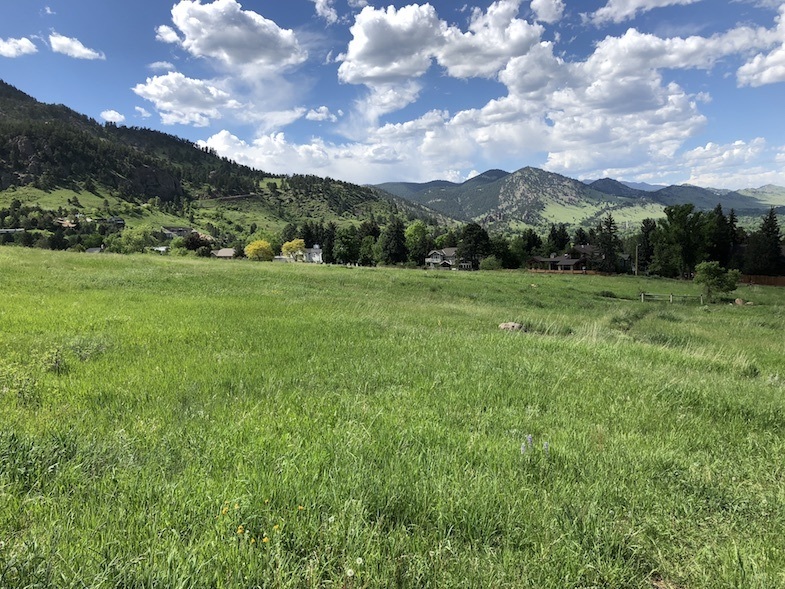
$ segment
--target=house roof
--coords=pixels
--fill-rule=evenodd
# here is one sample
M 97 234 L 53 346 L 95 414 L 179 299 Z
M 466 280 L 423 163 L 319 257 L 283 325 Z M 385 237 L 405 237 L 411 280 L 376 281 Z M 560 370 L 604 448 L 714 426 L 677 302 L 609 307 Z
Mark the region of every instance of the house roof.
M 235 254 L 235 248 L 222 248 L 218 250 L 211 251 L 212 256 L 219 258 L 233 258 Z
M 457 247 L 450 247 L 446 248 L 432 250 L 429 253 L 429 257 L 431 257 L 435 254 L 441 254 L 447 257 L 454 257 L 457 252 Z

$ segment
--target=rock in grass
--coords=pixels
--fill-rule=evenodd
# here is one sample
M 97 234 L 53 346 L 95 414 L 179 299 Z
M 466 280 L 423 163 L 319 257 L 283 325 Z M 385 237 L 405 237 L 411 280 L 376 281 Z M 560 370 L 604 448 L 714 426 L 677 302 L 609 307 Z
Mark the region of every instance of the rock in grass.
M 512 331 L 519 331 L 524 330 L 524 326 L 521 324 L 513 322 L 506 322 L 499 325 L 499 329 L 503 330 Z

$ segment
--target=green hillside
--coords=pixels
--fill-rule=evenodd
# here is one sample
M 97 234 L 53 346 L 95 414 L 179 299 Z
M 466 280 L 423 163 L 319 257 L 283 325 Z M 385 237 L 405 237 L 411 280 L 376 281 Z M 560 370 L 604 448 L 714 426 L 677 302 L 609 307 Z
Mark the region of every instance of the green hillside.
M 384 218 L 390 215 L 435 220 L 442 218 L 439 214 L 374 188 L 364 187 L 333 179 L 302 175 L 278 176 L 237 164 L 181 138 L 148 129 L 100 124 L 61 105 L 47 105 L 0 81 L 0 204 L 6 204 L 15 199 L 53 209 L 73 210 L 67 202 L 77 199 L 84 209 L 107 203 L 119 213 L 132 216 L 131 223 L 146 222 L 157 223 L 165 214 L 179 218 L 179 224 L 215 225 L 214 209 L 225 209 L 226 231 L 240 219 L 268 230 L 277 230 L 292 221 L 355 222 L 375 217 Z
M 755 305 L 640 303 L 638 292 L 698 294 L 692 283 L 629 277 L 559 276 L 513 272 L 425 272 L 149 256 L 86 255 L 0 247 L 0 423 L 0 587 L 85 587 L 489 587 L 524 588 L 779 587 L 785 560 L 780 541 L 785 524 L 785 402 L 782 367 L 783 290 L 747 286 L 735 294 Z M 497 326 L 515 320 L 526 329 L 512 334 Z

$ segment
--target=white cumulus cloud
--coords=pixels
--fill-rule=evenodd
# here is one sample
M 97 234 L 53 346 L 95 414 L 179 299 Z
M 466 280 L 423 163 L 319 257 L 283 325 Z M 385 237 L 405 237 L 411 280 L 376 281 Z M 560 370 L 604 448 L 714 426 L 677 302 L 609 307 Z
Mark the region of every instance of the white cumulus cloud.
M 328 24 L 335 24 L 338 20 L 338 14 L 333 4 L 333 0 L 311 0 L 314 2 L 317 15 L 325 20 Z
M 179 44 L 194 57 L 211 59 L 234 71 L 243 71 L 250 75 L 271 74 L 283 68 L 300 64 L 306 60 L 308 54 L 300 45 L 293 31 L 279 27 L 276 23 L 251 10 L 243 10 L 241 5 L 234 0 L 218 0 L 204 4 L 199 0 L 180 0 L 171 10 L 172 20 L 177 30 L 164 24 L 157 28 L 157 37 L 162 41 Z
M 175 66 L 171 62 L 165 61 L 157 61 L 149 64 L 148 67 L 149 69 L 155 71 L 171 71 L 175 70 Z
M 431 65 L 434 52 L 443 41 L 442 25 L 433 6 L 427 5 L 409 5 L 398 10 L 393 6 L 379 10 L 366 6 L 357 16 L 351 30 L 352 38 L 345 53 L 337 58 L 342 62 L 337 73 L 341 81 L 354 84 L 387 84 L 404 81 L 424 74 Z
M 0 56 L 10 58 L 15 58 L 24 55 L 33 54 L 37 52 L 37 48 L 34 43 L 27 38 L 21 38 L 17 39 L 13 38 L 7 39 L 0 39 Z
M 554 23 L 559 21 L 563 15 L 565 7 L 563 0 L 531 0 L 531 8 L 535 15 L 537 21 L 548 23 Z
M 521 0 L 499 0 L 489 6 L 486 12 L 474 8 L 467 32 L 463 32 L 455 27 L 446 27 L 443 34 L 445 39 L 436 53 L 439 64 L 446 68 L 449 75 L 459 78 L 483 77 L 492 78 L 514 57 L 526 54 L 532 46 L 539 42 L 543 30 L 541 26 L 516 18 Z
M 357 16 L 351 29 L 352 37 L 346 53 L 340 56 L 339 78 L 344 82 L 356 84 L 388 84 L 422 76 L 436 59 L 446 70 L 449 75 L 457 78 L 492 77 L 513 57 L 524 54 L 538 41 L 543 31 L 541 27 L 516 18 L 521 0 L 499 0 L 490 5 L 486 12 L 479 9 L 473 11 L 467 31 L 463 31 L 441 20 L 433 6 L 411 4 L 400 9 L 390 6 L 386 9 L 364 8 Z
M 306 119 L 312 121 L 322 122 L 324 121 L 335 122 L 338 120 L 338 116 L 330 112 L 330 109 L 326 106 L 321 106 L 316 109 L 311 109 L 306 115 Z
M 675 5 L 687 5 L 702 1 L 703 0 L 609 0 L 607 4 L 590 15 L 590 19 L 596 24 L 601 24 L 607 22 L 612 22 L 619 23 L 634 18 L 640 13 L 644 13 L 658 8 L 662 8 Z
M 780 7 L 778 19 L 778 25 L 773 34 L 775 41 L 775 48 L 767 54 L 760 52 L 737 70 L 737 79 L 740 86 L 750 86 L 755 87 L 785 81 L 785 2 Z
M 705 186 L 717 186 L 738 189 L 762 186 L 766 184 L 785 184 L 785 171 L 775 169 L 778 157 L 784 147 L 774 148 L 763 138 L 759 137 L 748 141 L 740 140 L 727 144 L 708 143 L 683 153 L 683 162 L 690 174 L 689 183 Z
M 212 83 L 207 81 L 189 78 L 178 72 L 171 72 L 165 75 L 148 78 L 144 84 L 138 84 L 132 89 L 136 94 L 152 103 L 161 115 L 163 124 L 189 124 L 199 127 L 208 126 L 213 119 L 221 119 L 223 109 L 240 109 L 240 103 L 231 98 L 230 94 Z
M 136 105 L 135 110 L 138 116 L 142 118 L 149 118 L 152 116 L 151 113 L 142 107 L 137 106 Z
M 49 35 L 49 40 L 52 51 L 77 59 L 96 60 L 104 60 L 105 56 L 103 53 L 86 47 L 77 39 L 64 36 L 54 32 Z
M 100 113 L 100 117 L 107 122 L 117 123 L 121 123 L 125 121 L 125 116 L 115 110 L 111 109 L 110 110 L 106 110 Z

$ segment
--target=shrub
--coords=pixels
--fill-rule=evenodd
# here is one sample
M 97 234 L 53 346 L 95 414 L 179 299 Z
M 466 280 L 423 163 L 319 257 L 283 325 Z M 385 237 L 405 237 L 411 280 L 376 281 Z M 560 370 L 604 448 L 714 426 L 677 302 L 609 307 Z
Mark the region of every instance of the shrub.
M 479 267 L 480 270 L 499 270 L 502 268 L 502 264 L 500 260 L 494 255 L 490 255 L 481 261 Z

